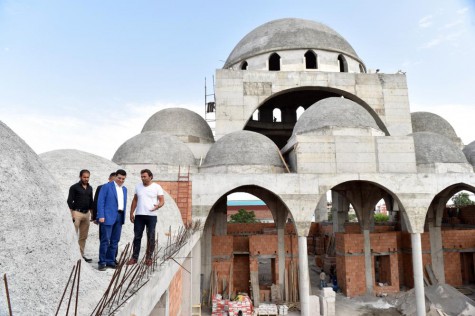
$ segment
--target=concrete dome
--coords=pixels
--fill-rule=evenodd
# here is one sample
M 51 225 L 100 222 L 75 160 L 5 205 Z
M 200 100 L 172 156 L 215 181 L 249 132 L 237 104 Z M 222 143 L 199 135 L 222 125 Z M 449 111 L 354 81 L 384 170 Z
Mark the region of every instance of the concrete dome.
M 471 165 L 475 167 L 475 141 L 472 141 L 472 142 L 464 147 L 463 152 L 466 158 Z
M 128 140 L 120 146 L 114 155 L 112 161 L 120 165 L 133 164 L 147 164 L 170 165 L 194 165 L 195 163 L 194 157 L 190 149 L 181 141 L 175 136 L 163 132 L 153 131 L 148 132 L 144 132 Z
M 413 137 L 416 156 L 416 163 L 419 164 L 444 163 L 463 163 L 467 164 L 467 159 L 461 150 L 448 138 L 432 132 L 420 132 L 411 134 Z
M 223 68 L 227 68 L 234 64 L 238 63 L 256 55 L 282 50 L 303 49 L 315 49 L 339 52 L 360 60 L 353 48 L 342 36 L 332 29 L 325 25 L 314 21 L 294 18 L 286 18 L 268 22 L 256 28 L 246 35 L 235 47 L 229 56 Z
M 413 133 L 424 132 L 429 132 L 439 134 L 444 136 L 455 142 L 459 146 L 461 142 L 453 128 L 450 123 L 440 116 L 436 114 L 428 112 L 411 112 L 411 117 Z
M 14 315 L 53 315 L 72 267 L 81 256 L 74 229 L 66 202 L 57 183 L 36 154 L 26 143 L 4 124 L 0 121 L 0 193 L 0 270 L 7 274 Z M 97 302 L 94 298 L 102 296 L 96 289 L 100 292 L 107 281 L 95 276 L 89 265 L 83 264 L 81 279 L 81 293 L 87 292 L 92 299 L 81 299 L 79 314 L 89 313 Z M 0 306 L 0 314 L 7 315 L 3 302 Z M 3 287 L 0 296 L 5 297 Z
M 326 98 L 317 102 L 308 108 L 300 117 L 295 125 L 293 132 L 295 134 L 303 134 L 313 132 L 325 128 L 331 127 L 354 128 L 371 128 L 380 131 L 380 129 L 371 115 L 360 105 L 348 99 L 336 97 L 329 98 Z
M 151 116 L 144 125 L 142 132 L 155 131 L 165 132 L 178 137 L 187 144 L 189 142 L 194 143 L 210 143 L 214 142 L 214 139 L 212 131 L 210 127 L 202 117 L 196 113 L 187 109 L 181 108 L 168 108 L 160 111 Z
M 283 163 L 280 157 L 278 148 L 273 141 L 261 134 L 254 132 L 242 130 L 228 134 L 219 139 L 209 150 L 204 161 L 203 167 L 222 166 L 229 166 L 233 165 L 242 166 L 270 166 L 279 168 L 283 168 Z

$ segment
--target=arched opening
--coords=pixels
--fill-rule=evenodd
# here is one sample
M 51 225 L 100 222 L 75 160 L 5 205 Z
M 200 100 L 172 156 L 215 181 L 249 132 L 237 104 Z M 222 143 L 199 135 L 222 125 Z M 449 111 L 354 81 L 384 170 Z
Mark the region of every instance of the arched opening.
M 281 57 L 276 53 L 272 53 L 269 58 L 269 70 L 272 71 L 280 71 L 280 61 Z
M 305 58 L 306 69 L 316 69 L 318 68 L 317 59 L 317 55 L 312 51 L 310 50 L 306 52 L 304 56 Z
M 373 109 L 362 100 L 355 96 L 344 91 L 325 87 L 301 87 L 287 90 L 275 94 L 264 102 L 258 107 L 259 111 L 259 121 L 250 116 L 243 129 L 252 131 L 263 134 L 272 140 L 279 148 L 283 148 L 292 135 L 293 129 L 297 120 L 297 109 L 301 107 L 303 112 L 316 102 L 329 97 L 339 97 L 343 96 L 359 104 L 369 112 L 374 119 L 379 128 L 388 135 L 390 135 L 381 119 Z M 275 125 L 273 111 L 277 106 L 281 111 L 281 122 Z
M 332 286 L 336 289 L 341 289 L 344 294 L 351 297 L 365 294 L 370 288 L 372 293 L 393 292 L 398 292 L 402 276 L 398 265 L 402 251 L 399 233 L 401 229 L 399 212 L 401 208 L 397 198 L 391 191 L 376 183 L 372 182 L 355 180 L 342 183 L 335 186 L 322 197 L 318 204 L 315 217 L 317 222 L 312 225 L 308 250 L 314 250 L 317 271 L 324 271 L 327 277 L 327 286 Z M 395 212 L 395 222 L 376 220 L 378 214 Z M 365 271 L 371 271 L 371 283 L 366 283 L 369 276 Z M 322 214 L 328 210 L 327 220 L 322 220 Z M 367 289 L 356 286 L 356 284 L 367 284 Z M 357 273 L 352 267 L 358 266 Z
M 296 115 L 297 119 L 297 121 L 304 112 L 306 110 L 301 106 L 299 106 L 296 111 Z
M 257 121 L 259 121 L 260 116 L 259 113 L 259 109 L 256 109 L 253 114 L 252 116 L 252 120 Z
M 247 61 L 244 61 L 241 65 L 240 69 L 243 70 L 247 70 L 248 66 L 248 65 Z
M 361 64 L 359 64 L 359 67 L 360 73 L 366 73 L 364 66 Z
M 338 58 L 339 70 L 341 72 L 348 72 L 348 67 L 347 62 L 345 58 L 341 53 L 339 56 L 338 54 Z
M 271 287 L 277 285 L 282 286 L 290 280 L 285 280 L 285 272 L 294 267 L 296 273 L 298 265 L 298 240 L 296 228 L 289 210 L 280 198 L 269 190 L 253 185 L 246 185 L 234 189 L 221 196 L 212 207 L 205 223 L 202 241 L 202 271 L 205 275 L 204 286 L 204 291 L 211 296 L 219 292 L 226 299 L 233 299 L 238 292 L 252 293 L 253 302 L 269 302 Z M 290 299 L 282 296 L 281 300 Z
M 424 230 L 424 235 L 428 235 L 430 242 L 430 247 L 422 250 L 430 251 L 431 259 L 431 268 L 434 278 L 441 283 L 446 283 L 457 288 L 462 287 L 473 287 L 475 284 L 475 251 L 472 246 L 475 242 L 475 187 L 463 183 L 459 183 L 448 187 L 435 196 L 427 212 Z
M 273 111 L 273 122 L 282 122 L 281 111 L 279 108 L 275 108 Z

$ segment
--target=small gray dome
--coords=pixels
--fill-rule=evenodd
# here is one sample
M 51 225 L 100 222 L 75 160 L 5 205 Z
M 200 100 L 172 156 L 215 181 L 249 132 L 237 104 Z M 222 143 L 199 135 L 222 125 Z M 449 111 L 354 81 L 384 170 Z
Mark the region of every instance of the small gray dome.
M 272 140 L 261 134 L 254 132 L 242 130 L 228 134 L 219 139 L 209 150 L 204 161 L 203 167 L 226 165 L 254 165 L 283 167 L 283 163 L 280 157 L 278 148 Z
M 199 114 L 184 108 L 167 108 L 169 109 L 164 109 L 156 113 L 149 118 L 143 127 L 142 132 L 155 131 L 165 132 L 178 137 L 186 143 L 210 143 L 214 142 L 214 139 L 212 131 L 210 127 L 207 123 Z
M 163 132 L 153 131 L 148 132 L 144 132 L 128 140 L 120 146 L 114 155 L 112 161 L 120 165 L 133 164 L 138 164 L 142 163 L 147 164 L 172 165 L 195 165 L 194 157 L 190 149 L 181 141 L 175 136 Z
M 411 134 L 413 136 L 416 156 L 416 163 L 419 164 L 444 163 L 468 163 L 462 151 L 448 138 L 439 134 L 428 132 L 419 132 Z
M 458 145 L 460 144 L 460 140 L 457 135 L 450 123 L 440 116 L 436 114 L 429 112 L 411 112 L 411 117 L 413 133 L 424 132 L 430 132 L 442 135 L 452 140 Z
M 234 64 L 238 63 L 254 56 L 275 51 L 295 49 L 316 49 L 339 52 L 360 60 L 353 48 L 342 36 L 332 29 L 325 25 L 314 21 L 294 18 L 285 18 L 268 22 L 256 28 L 246 35 L 235 47 L 229 56 L 223 68 L 227 68 Z
M 463 152 L 466 158 L 471 165 L 475 167 L 475 141 L 472 141 L 472 142 L 464 147 Z
M 311 132 L 328 127 L 365 128 L 371 128 L 381 131 L 371 114 L 358 104 L 348 99 L 336 97 L 330 97 L 319 101 L 311 106 L 301 115 L 296 124 L 293 131 L 294 134 L 302 134 Z

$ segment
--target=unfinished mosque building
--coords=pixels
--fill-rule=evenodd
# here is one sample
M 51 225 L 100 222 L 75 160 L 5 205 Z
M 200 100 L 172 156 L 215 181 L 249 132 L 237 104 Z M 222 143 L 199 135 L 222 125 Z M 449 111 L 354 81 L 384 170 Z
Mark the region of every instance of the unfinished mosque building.
M 139 182 L 138 170 L 149 168 L 166 191 L 168 216 L 162 218 L 161 230 L 201 220 L 203 228 L 192 237 L 179 262 L 192 273 L 184 272 L 182 266 L 170 264 L 153 281 L 155 287 L 139 293 L 141 304 L 133 299 L 119 310 L 122 315 L 139 314 L 146 315 L 159 305 L 171 315 L 191 315 L 191 305 L 208 303 L 210 293 L 248 292 L 256 304 L 270 300 L 273 295 L 300 302 L 301 315 L 311 315 L 313 301 L 309 279 L 309 260 L 328 273 L 335 268 L 339 287 L 346 296 L 374 295 L 415 288 L 418 315 L 425 315 L 424 294 L 425 267 L 429 264 L 437 281 L 455 286 L 475 282 L 475 207 L 467 207 L 454 212 L 446 206 L 454 195 L 462 191 L 475 192 L 475 141 L 465 146 L 447 121 L 438 115 L 426 112 L 410 112 L 406 75 L 402 73 L 390 74 L 370 72 L 347 40 L 326 25 L 308 20 L 287 18 L 268 22 L 249 32 L 233 49 L 222 68 L 215 72 L 214 97 L 207 108 L 214 120 L 214 133 L 203 117 L 187 109 L 171 108 L 159 111 L 146 122 L 141 133 L 123 143 L 117 150 L 112 160 L 103 159 L 105 165 L 124 167 L 130 176 L 129 191 Z M 234 193 L 248 193 L 262 200 L 270 221 L 248 224 L 229 222 L 229 196 Z M 48 165 L 55 177 L 64 177 L 67 173 L 54 170 L 80 170 L 71 158 L 78 152 L 60 150 L 40 155 L 28 154 L 29 159 L 38 160 L 38 166 Z M 375 221 L 375 209 L 383 200 L 391 221 L 381 224 Z M 2 232 L 12 221 L 4 221 L 3 207 L 14 203 L 2 195 Z M 62 227 L 69 234 L 68 245 L 55 248 L 62 249 L 74 246 L 74 231 L 69 227 Z M 13 260 L 7 262 L 8 271 L 14 272 L 24 266 Z M 83 163 L 99 159 L 93 155 L 84 153 Z M 100 273 L 91 268 L 83 276 L 92 278 Z M 2 180 L 6 179 L 5 171 L 9 166 L 2 164 Z M 52 184 L 49 189 L 53 193 L 61 189 Z M 271 293 L 272 285 L 278 285 L 278 293 Z M 125 225 L 122 231 L 132 230 L 131 223 Z M 13 133 L 4 125 L 2 133 Z M 58 202 L 56 216 L 62 217 Z M 73 179 L 57 181 L 63 185 Z M 42 252 L 45 257 L 52 249 Z

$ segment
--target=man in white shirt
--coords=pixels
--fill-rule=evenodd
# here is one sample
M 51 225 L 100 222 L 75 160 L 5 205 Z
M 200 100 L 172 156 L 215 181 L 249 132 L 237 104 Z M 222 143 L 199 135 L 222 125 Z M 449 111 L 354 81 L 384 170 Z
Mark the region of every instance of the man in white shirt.
M 136 264 L 138 260 L 141 246 L 141 241 L 143 233 L 145 227 L 147 227 L 147 247 L 145 264 L 149 266 L 152 264 L 152 255 L 155 249 L 155 231 L 157 220 L 157 210 L 164 205 L 164 197 L 163 190 L 159 184 L 152 182 L 153 176 L 152 172 L 148 169 L 141 170 L 141 177 L 142 183 L 137 185 L 135 189 L 135 194 L 131 206 L 130 219 L 134 226 L 133 254 L 128 263 L 129 265 Z

